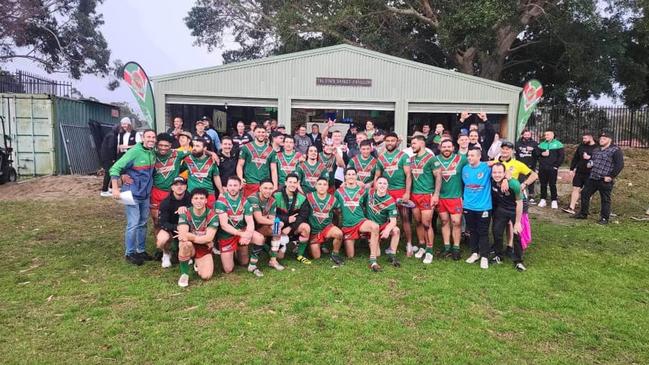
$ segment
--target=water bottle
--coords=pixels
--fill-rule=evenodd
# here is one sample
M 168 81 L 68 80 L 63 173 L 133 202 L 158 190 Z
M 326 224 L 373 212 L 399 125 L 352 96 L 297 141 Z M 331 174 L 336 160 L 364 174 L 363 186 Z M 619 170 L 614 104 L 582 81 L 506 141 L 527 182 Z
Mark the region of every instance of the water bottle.
M 275 217 L 274 224 L 273 223 L 272 233 L 274 236 L 278 236 L 280 232 L 280 221 L 279 217 Z

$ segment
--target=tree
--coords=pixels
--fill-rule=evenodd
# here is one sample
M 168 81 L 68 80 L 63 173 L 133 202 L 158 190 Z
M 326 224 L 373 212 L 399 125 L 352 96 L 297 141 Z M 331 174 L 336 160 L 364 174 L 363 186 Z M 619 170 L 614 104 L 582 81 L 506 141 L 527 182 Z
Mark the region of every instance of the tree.
M 453 68 L 465 73 L 520 85 L 529 78 L 540 77 L 549 96 L 560 99 L 582 101 L 601 93 L 612 93 L 611 80 L 616 58 L 621 51 L 614 43 L 621 28 L 618 13 L 629 6 L 626 1 L 568 0 L 467 0 L 461 1 L 404 0 L 198 0 L 185 20 L 198 44 L 222 48 L 225 35 L 232 33 L 240 48 L 224 53 L 225 62 L 262 57 L 274 54 L 341 43 L 346 43 L 446 68 Z
M 64 72 L 78 80 L 82 74 L 108 75 L 110 71 L 109 61 L 110 55 L 106 40 L 98 29 L 103 23 L 102 16 L 96 13 L 96 6 L 103 0 L 2 0 L 0 6 L 0 64 L 17 59 L 27 59 L 39 65 L 48 73 Z
M 616 79 L 619 83 L 622 89 L 621 93 L 627 105 L 634 108 L 638 108 L 649 104 L 649 20 L 645 15 L 645 9 L 649 9 L 649 1 L 638 1 L 639 7 L 629 15 L 629 27 L 624 33 L 622 40 L 624 52 L 622 57 L 618 59 L 616 71 Z

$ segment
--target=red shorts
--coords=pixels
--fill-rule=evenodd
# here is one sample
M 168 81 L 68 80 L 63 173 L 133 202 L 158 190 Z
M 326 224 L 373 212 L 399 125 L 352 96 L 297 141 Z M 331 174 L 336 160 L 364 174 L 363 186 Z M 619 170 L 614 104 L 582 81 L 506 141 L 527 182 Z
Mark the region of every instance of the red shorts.
M 194 257 L 195 259 L 199 259 L 207 255 L 212 253 L 211 249 L 209 248 L 207 244 L 193 244 L 194 249 L 195 253 Z
M 150 204 L 151 208 L 154 209 L 159 209 L 160 205 L 161 202 L 166 198 L 167 198 L 170 192 L 154 187 L 153 187 L 151 191 Z
M 437 208 L 439 213 L 447 213 L 452 215 L 461 214 L 463 213 L 463 203 L 462 198 L 446 198 L 444 199 L 440 199 Z
M 206 204 L 209 209 L 213 209 L 214 205 L 214 204 L 216 201 L 216 197 L 214 193 L 210 193 L 207 198 L 207 202 Z
M 311 244 L 322 244 L 326 242 L 328 233 L 334 226 L 331 224 L 327 226 L 320 232 L 319 233 L 310 235 L 310 239 L 309 240 Z
M 244 200 L 248 197 L 254 194 L 259 191 L 260 184 L 247 183 L 244 185 L 243 192 L 243 198 Z
M 415 204 L 415 208 L 417 208 L 423 211 L 428 210 L 432 210 L 431 199 L 431 195 L 433 194 L 412 194 L 411 197 L 411 201 Z
M 355 240 L 360 238 L 361 234 L 360 229 L 361 225 L 367 221 L 367 219 L 364 219 L 354 226 L 350 227 L 342 227 L 343 237 L 346 240 Z
M 238 236 L 232 236 L 232 237 L 224 239 L 219 239 L 218 241 L 220 252 L 223 253 L 233 252 L 237 250 L 240 239 L 240 237 Z
M 389 221 L 388 221 L 379 226 L 379 236 L 382 233 L 389 223 Z M 370 236 L 370 234 L 368 233 L 363 233 L 362 232 L 361 237 L 365 238 L 369 238 Z
M 403 189 L 388 190 L 388 194 L 395 200 L 396 203 L 400 198 L 401 200 L 406 191 L 405 188 Z

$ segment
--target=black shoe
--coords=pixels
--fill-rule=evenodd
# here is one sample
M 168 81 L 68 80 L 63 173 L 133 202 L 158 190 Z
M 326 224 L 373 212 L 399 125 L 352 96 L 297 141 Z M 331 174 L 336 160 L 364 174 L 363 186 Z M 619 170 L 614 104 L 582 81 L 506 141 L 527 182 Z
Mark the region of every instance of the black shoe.
M 401 266 L 399 261 L 397 260 L 396 256 L 392 255 L 388 255 L 388 262 L 394 266 L 395 267 L 399 267 Z
M 144 263 L 142 259 L 136 254 L 133 254 L 125 256 L 126 261 L 137 266 L 141 266 Z
M 453 251 L 451 254 L 452 259 L 455 261 L 459 261 L 461 257 L 459 251 Z
M 336 254 L 331 254 L 330 257 L 332 261 L 333 261 L 336 266 L 339 266 L 344 265 L 344 261 L 343 258 Z
M 452 252 L 449 250 L 443 250 L 440 254 L 441 257 L 446 258 L 450 258 L 452 256 Z
M 163 252 L 160 250 L 156 250 L 155 254 L 154 252 L 154 257 L 155 261 L 160 261 L 162 260 Z
M 587 216 L 580 213 L 573 215 L 572 218 L 577 219 L 583 220 L 587 219 Z
M 601 225 L 607 225 L 609 223 L 607 219 L 603 218 L 601 218 L 597 223 Z
M 143 261 L 152 261 L 155 259 L 145 251 L 143 252 L 134 254 L 136 255 Z

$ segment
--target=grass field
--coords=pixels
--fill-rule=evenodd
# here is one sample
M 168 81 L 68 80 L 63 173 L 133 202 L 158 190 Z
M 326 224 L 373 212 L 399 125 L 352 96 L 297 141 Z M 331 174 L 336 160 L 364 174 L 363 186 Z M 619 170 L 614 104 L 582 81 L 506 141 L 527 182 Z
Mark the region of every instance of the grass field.
M 338 364 L 361 363 L 546 364 L 649 363 L 649 238 L 649 225 L 623 219 L 647 197 L 646 178 L 631 186 L 644 190 L 634 193 L 625 181 L 647 170 L 642 167 L 631 169 L 621 180 L 614 210 L 621 215 L 620 222 L 603 228 L 591 222 L 574 222 L 559 215 L 534 218 L 535 244 L 527 251 L 525 274 L 514 271 L 509 262 L 485 271 L 463 262 L 436 260 L 427 267 L 414 259 L 402 257 L 402 269 L 384 266 L 384 273 L 374 274 L 367 269 L 367 250 L 343 267 L 334 269 L 329 261 L 322 260 L 309 267 L 287 260 L 288 269 L 282 273 L 268 271 L 260 280 L 240 269 L 228 276 L 220 274 L 207 283 L 193 278 L 188 289 L 177 288 L 178 268 L 163 270 L 154 262 L 138 268 L 125 263 L 122 256 L 123 212 L 114 202 L 97 198 L 68 202 L 0 201 L 0 245 L 6 263 L 0 267 L 0 350 L 2 363 L 278 363 Z

